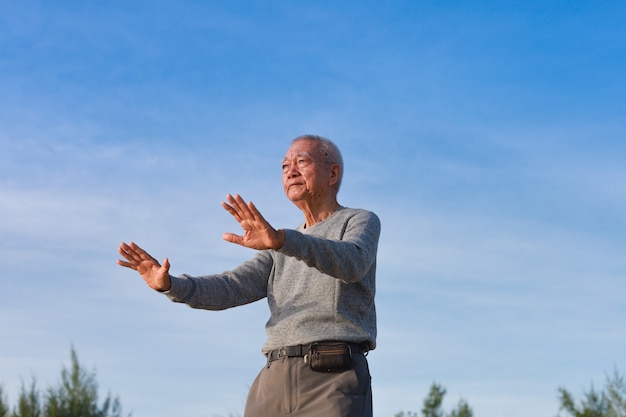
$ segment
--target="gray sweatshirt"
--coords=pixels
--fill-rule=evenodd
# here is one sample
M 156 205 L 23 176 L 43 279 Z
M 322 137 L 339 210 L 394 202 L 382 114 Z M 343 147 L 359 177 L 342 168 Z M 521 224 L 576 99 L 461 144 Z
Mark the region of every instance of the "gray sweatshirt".
M 270 317 L 266 324 L 267 340 L 263 348 L 263 353 L 284 346 L 312 343 L 316 341 L 335 340 L 350 342 L 368 342 L 371 350 L 375 348 L 376 339 L 375 284 L 376 256 L 381 223 L 374 213 L 365 210 L 342 207 L 325 220 L 305 229 L 304 224 L 293 230 L 285 230 L 285 240 L 281 249 L 259 251 L 254 258 L 225 273 L 196 277 L 185 275 L 171 278 L 171 289 L 165 293 L 172 301 L 184 303 L 193 308 L 220 310 L 253 302 L 267 297 L 270 313 Z

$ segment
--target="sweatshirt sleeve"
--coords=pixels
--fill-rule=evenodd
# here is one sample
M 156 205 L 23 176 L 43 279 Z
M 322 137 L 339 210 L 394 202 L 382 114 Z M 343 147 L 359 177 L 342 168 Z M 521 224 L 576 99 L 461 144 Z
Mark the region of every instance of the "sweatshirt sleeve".
M 267 296 L 268 279 L 273 265 L 273 259 L 269 251 L 261 251 L 252 259 L 242 264 L 233 270 L 219 274 L 194 277 L 186 274 L 177 277 L 171 276 L 171 289 L 164 293 L 173 301 L 186 304 L 193 308 L 212 310 L 221 310 L 250 303 L 261 299 Z
M 309 266 L 317 269 L 321 272 L 345 282 L 351 283 L 360 281 L 375 264 L 377 249 L 381 226 L 379 218 L 373 213 L 365 210 L 359 210 L 353 215 L 349 216 L 347 220 L 342 223 L 332 222 L 324 227 L 331 229 L 325 231 L 320 235 L 315 232 L 309 234 L 294 230 L 285 229 L 285 240 L 282 248 L 277 251 L 283 254 L 301 260 Z

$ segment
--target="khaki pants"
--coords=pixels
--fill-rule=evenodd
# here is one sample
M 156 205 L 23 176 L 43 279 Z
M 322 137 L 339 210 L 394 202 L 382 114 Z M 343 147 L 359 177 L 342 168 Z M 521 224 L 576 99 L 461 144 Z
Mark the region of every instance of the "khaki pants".
M 244 417 L 372 417 L 371 380 L 367 360 L 362 353 L 354 353 L 353 358 L 353 366 L 351 370 L 339 373 L 326 373 L 313 371 L 304 361 L 302 357 L 294 357 L 278 359 L 262 369 L 251 387 L 246 405 Z

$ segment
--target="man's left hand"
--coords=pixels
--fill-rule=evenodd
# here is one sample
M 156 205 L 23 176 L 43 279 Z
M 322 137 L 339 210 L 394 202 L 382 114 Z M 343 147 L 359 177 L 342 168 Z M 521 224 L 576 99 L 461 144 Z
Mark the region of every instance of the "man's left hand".
M 224 233 L 222 236 L 224 240 L 246 247 L 259 250 L 272 249 L 280 249 L 284 242 L 284 231 L 274 229 L 263 217 L 252 202 L 247 203 L 237 194 L 233 196 L 229 194 L 226 196 L 228 203 L 223 201 L 222 205 L 235 219 L 241 226 L 244 232 L 243 236 L 232 233 Z

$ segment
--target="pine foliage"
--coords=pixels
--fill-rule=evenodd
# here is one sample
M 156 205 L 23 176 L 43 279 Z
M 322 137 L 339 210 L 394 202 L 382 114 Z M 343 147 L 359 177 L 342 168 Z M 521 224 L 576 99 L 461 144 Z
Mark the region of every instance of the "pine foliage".
M 34 378 L 28 387 L 22 384 L 17 403 L 12 412 L 7 403 L 6 398 L 0 386 L 0 417 L 122 417 L 122 409 L 119 398 L 107 395 L 100 406 L 98 402 L 98 387 L 95 371 L 91 372 L 86 371 L 80 364 L 76 352 L 72 347 L 71 352 L 71 363 L 69 368 L 62 367 L 61 380 L 57 386 L 50 387 L 45 392 L 39 389 Z

